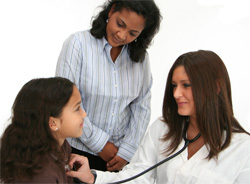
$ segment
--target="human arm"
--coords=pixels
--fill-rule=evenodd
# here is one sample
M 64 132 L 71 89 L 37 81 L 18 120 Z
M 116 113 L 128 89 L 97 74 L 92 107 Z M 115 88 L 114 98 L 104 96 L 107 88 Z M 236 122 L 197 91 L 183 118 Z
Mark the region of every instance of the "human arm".
M 146 55 L 146 58 L 142 64 L 138 65 L 139 67 L 131 71 L 132 70 L 126 71 L 130 74 L 128 74 L 131 78 L 128 79 L 132 82 L 129 83 L 135 82 L 135 88 L 138 89 L 138 93 L 136 94 L 134 99 L 128 104 L 127 108 L 129 116 L 128 124 L 126 125 L 126 129 L 124 133 L 125 134 L 122 140 L 116 157 L 108 163 L 109 167 L 107 168 L 110 170 L 120 170 L 126 163 L 130 161 L 136 150 L 141 140 L 144 135 L 148 125 L 150 118 L 151 109 L 150 108 L 152 80 L 148 55 Z M 140 80 L 136 81 L 137 79 L 136 76 L 134 79 L 134 72 L 141 76 Z M 130 93 L 133 93 L 134 90 L 131 90 Z M 131 86 L 130 89 L 133 89 Z
M 69 163 L 70 168 L 74 168 L 74 164 L 79 165 L 81 166 L 75 171 L 73 170 L 67 172 L 66 174 L 71 177 L 77 178 L 87 183 L 94 183 L 95 179 L 95 178 L 91 171 L 89 167 L 89 163 L 87 157 L 82 156 L 75 154 L 71 154 L 70 160 Z
M 104 147 L 101 152 L 98 153 L 98 154 L 104 161 L 108 162 L 114 158 L 116 156 L 118 149 L 113 143 L 109 142 L 107 142 L 107 143 Z
M 117 173 L 115 172 L 106 172 L 96 171 L 97 174 L 96 183 L 106 183 L 123 180 L 129 178 L 138 174 L 147 169 L 156 163 L 157 163 L 159 153 L 161 156 L 162 152 L 158 153 L 158 149 L 160 142 L 160 137 L 164 134 L 165 130 L 161 125 L 164 122 L 159 122 L 159 120 L 151 125 L 149 128 L 149 130 L 145 135 L 141 143 L 132 159 L 130 163 L 125 166 L 122 170 Z M 143 183 L 145 184 L 150 183 L 154 183 L 156 179 L 156 169 L 155 169 L 141 176 L 134 180 L 132 180 L 128 183 L 135 183 L 133 184 Z
M 85 48 L 88 43 L 92 39 L 88 39 L 88 32 L 81 32 L 76 34 L 72 35 L 64 42 L 58 61 L 56 71 L 56 76 L 64 77 L 70 80 L 75 83 L 81 94 L 82 101 L 85 102 L 88 98 L 87 93 L 85 93 L 84 89 L 87 88 L 83 83 L 81 83 L 84 79 L 89 80 L 85 74 L 87 70 L 83 70 L 87 64 L 86 57 L 84 57 L 88 54 L 84 51 L 90 48 Z M 95 153 L 101 152 L 109 139 L 109 134 L 104 131 L 100 128 L 95 125 L 88 116 L 86 116 L 83 128 L 83 133 L 79 139 L 82 143 L 85 146 Z M 82 108 L 88 113 L 85 108 L 82 103 Z
M 97 177 L 95 183 L 108 183 L 123 180 L 129 178 L 138 174 L 156 163 L 157 159 L 159 139 L 162 134 L 161 132 L 165 132 L 159 124 L 163 122 L 157 122 L 148 129 L 150 129 L 143 139 L 139 147 L 134 156 L 129 164 L 125 166 L 123 170 L 118 172 L 105 172 L 96 170 Z M 67 172 L 67 175 L 74 177 L 76 177 L 80 180 L 87 183 L 92 183 L 94 179 L 92 178 L 94 177 L 89 168 L 87 158 L 82 156 L 72 154 L 69 164 L 72 168 L 74 163 L 76 162 L 81 164 L 81 168 L 76 171 Z M 137 183 L 149 184 L 154 183 L 156 179 L 156 172 L 157 171 L 153 170 L 143 175 L 136 179 L 129 182 L 132 184 L 139 184 Z
M 128 162 L 122 158 L 117 155 L 115 155 L 107 164 L 107 170 L 110 171 L 118 171 L 122 169 Z

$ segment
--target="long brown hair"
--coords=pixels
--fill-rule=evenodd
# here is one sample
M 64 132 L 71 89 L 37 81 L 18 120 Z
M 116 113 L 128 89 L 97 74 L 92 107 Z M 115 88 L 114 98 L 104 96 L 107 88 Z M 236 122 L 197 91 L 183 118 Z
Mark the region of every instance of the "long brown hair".
M 173 96 L 172 78 L 174 69 L 180 66 L 184 66 L 186 72 L 190 80 L 196 111 L 197 124 L 200 131 L 209 150 L 208 158 L 217 157 L 222 150 L 229 146 L 233 132 L 238 132 L 247 133 L 238 122 L 234 116 L 232 105 L 231 86 L 229 76 L 226 68 L 220 57 L 212 51 L 201 50 L 193 52 L 189 52 L 179 56 L 171 68 L 167 80 L 162 110 L 163 120 L 169 127 L 169 131 L 165 134 L 163 139 L 164 141 L 171 140 L 170 147 L 166 148 L 165 153 L 171 154 L 176 150 L 182 139 L 184 125 L 188 118 L 187 116 L 182 116 L 178 114 L 178 108 L 175 100 Z
M 25 84 L 19 92 L 14 102 L 12 109 L 11 123 L 4 132 L 1 139 L 1 180 L 5 183 L 16 181 L 23 181 L 31 178 L 41 170 L 49 155 L 47 154 L 52 154 L 60 160 L 65 160 L 65 156 L 59 145 L 59 144 L 52 134 L 49 127 L 49 117 L 60 117 L 63 108 L 69 100 L 73 91 L 73 83 L 66 79 L 58 77 L 53 78 L 48 78 L 34 79 Z

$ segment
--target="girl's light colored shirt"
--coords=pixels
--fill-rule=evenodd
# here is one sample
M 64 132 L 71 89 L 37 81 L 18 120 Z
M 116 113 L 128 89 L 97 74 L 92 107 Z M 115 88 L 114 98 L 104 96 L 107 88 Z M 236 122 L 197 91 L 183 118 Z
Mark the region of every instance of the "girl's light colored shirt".
M 250 136 L 244 133 L 234 133 L 229 147 L 220 153 L 217 160 L 213 159 L 209 160 L 205 157 L 209 154 L 205 145 L 194 155 L 188 160 L 187 157 L 187 149 L 176 157 L 144 175 L 143 175 L 136 179 L 127 183 L 133 183 L 137 184 L 141 183 L 146 184 L 151 184 L 155 183 L 160 184 L 209 184 L 213 183 L 220 184 L 231 184 L 236 183 L 246 184 L 250 183 Z M 150 127 L 142 142 L 131 161 L 123 170 L 118 173 L 113 173 L 97 171 L 97 175 L 96 184 L 101 184 L 120 180 L 128 178 L 137 174 L 157 163 L 166 158 L 162 153 L 164 149 L 168 146 L 168 142 L 162 143 L 160 140 L 168 128 L 160 119 L 157 119 Z M 185 145 L 183 140 L 176 152 L 180 150 Z
M 114 63 L 112 60 L 110 54 L 111 47 L 105 38 L 97 39 L 90 34 L 89 30 L 78 32 L 70 36 L 64 43 L 57 64 L 56 75 L 67 78 L 74 82 L 80 91 L 82 99 L 82 106 L 87 114 L 83 128 L 83 135 L 79 138 L 72 138 L 68 139 L 69 143 L 74 147 L 80 150 L 88 152 L 97 155 L 103 148 L 108 141 L 113 142 L 119 149 L 117 155 L 128 161 L 130 161 L 147 129 L 150 118 L 150 105 L 151 97 L 152 77 L 150 68 L 149 59 L 147 53 L 143 62 L 136 63 L 131 60 L 128 54 L 128 50 L 127 45 L 124 45 L 122 51 Z

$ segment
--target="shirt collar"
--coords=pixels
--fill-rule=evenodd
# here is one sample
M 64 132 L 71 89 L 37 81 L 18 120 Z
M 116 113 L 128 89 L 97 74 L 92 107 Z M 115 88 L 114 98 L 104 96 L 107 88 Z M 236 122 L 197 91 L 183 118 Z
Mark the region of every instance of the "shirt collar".
M 103 37 L 99 40 L 101 41 L 101 46 L 100 53 L 102 54 L 105 50 L 106 47 L 111 47 L 109 43 L 108 42 L 105 37 Z
M 105 50 L 105 48 L 109 50 L 112 48 L 112 47 L 106 39 L 105 36 L 100 39 L 101 43 L 102 49 L 100 49 L 100 53 L 102 54 Z M 127 50 L 128 45 L 126 45 L 128 44 L 124 45 L 121 52 L 123 52 L 126 48 Z

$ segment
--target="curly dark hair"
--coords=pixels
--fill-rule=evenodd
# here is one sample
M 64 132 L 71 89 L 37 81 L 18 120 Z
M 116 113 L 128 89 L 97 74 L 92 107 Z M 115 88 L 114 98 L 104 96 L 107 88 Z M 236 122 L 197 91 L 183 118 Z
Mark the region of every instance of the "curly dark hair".
M 12 107 L 12 113 L 11 122 L 4 132 L 1 139 L 1 181 L 7 183 L 20 180 L 30 179 L 42 169 L 43 163 L 47 163 L 46 160 L 50 154 L 55 155 L 59 160 L 65 160 L 65 156 L 57 140 L 53 136 L 49 127 L 49 120 L 50 116 L 55 117 L 60 117 L 63 108 L 69 100 L 73 92 L 73 83 L 67 79 L 59 77 L 55 77 L 51 78 L 46 78 L 34 79 L 26 83 L 19 92 Z
M 135 62 L 139 62 L 144 60 L 147 48 L 148 48 L 155 35 L 159 30 L 161 19 L 162 18 L 159 9 L 153 0 L 109 0 L 102 6 L 102 10 L 95 18 L 92 23 L 92 27 L 90 31 L 93 36 L 99 39 L 104 37 L 106 34 L 106 21 L 108 18 L 108 14 L 114 4 L 114 12 L 120 11 L 124 8 L 135 12 L 139 15 L 141 15 L 146 19 L 145 28 L 138 37 L 136 42 L 132 42 L 128 44 L 128 50 L 131 60 Z

